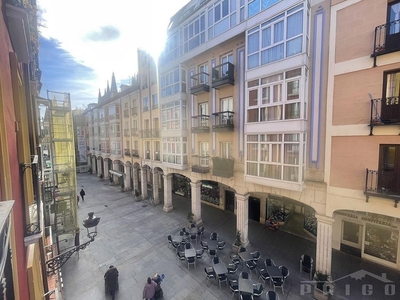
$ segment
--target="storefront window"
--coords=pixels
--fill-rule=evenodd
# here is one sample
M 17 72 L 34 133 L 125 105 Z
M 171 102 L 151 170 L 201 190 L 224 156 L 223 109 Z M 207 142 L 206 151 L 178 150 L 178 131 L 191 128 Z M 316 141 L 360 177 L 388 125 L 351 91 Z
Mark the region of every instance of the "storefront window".
M 293 204 L 287 203 L 281 200 L 275 199 L 268 199 L 267 204 L 267 219 L 270 219 L 274 221 L 281 222 L 286 222 L 289 218 L 290 216 L 293 211 Z
M 372 224 L 367 223 L 366 226 L 364 248 L 364 253 L 393 263 L 397 263 L 397 253 L 398 239 L 399 233 L 397 230 L 393 230 L 389 228 L 386 228 Z
M 311 208 L 305 207 L 304 216 L 304 223 L 303 228 L 315 236 L 317 236 L 317 220 L 315 216 L 315 210 Z
M 210 182 L 203 182 L 201 188 L 201 201 L 205 201 L 218 206 L 220 205 L 220 190 L 218 186 L 218 183 Z

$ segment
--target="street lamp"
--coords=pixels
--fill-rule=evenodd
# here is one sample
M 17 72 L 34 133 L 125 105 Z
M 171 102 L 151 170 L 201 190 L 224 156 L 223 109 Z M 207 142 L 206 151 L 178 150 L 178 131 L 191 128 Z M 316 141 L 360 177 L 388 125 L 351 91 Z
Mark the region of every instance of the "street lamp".
M 94 216 L 94 212 L 89 212 L 87 218 L 83 221 L 83 225 L 87 230 L 87 235 L 90 240 L 82 244 L 75 246 L 69 250 L 56 256 L 51 259 L 47 260 L 46 263 L 48 269 L 47 273 L 52 273 L 54 274 L 56 270 L 60 269 L 65 263 L 72 255 L 74 253 L 80 250 L 84 250 L 90 243 L 94 241 L 94 240 L 97 235 L 97 226 L 100 221 L 100 218 Z M 89 230 L 93 228 L 93 230 Z

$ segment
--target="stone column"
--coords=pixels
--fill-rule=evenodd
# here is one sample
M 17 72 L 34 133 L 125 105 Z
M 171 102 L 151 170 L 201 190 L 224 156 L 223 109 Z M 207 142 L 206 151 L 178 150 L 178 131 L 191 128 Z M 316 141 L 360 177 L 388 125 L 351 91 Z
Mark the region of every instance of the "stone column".
M 108 164 L 108 160 L 104 159 L 103 161 L 104 169 L 104 178 L 105 180 L 109 180 L 109 171 Z
M 131 175 L 131 164 L 126 164 L 125 167 L 125 177 L 124 190 L 126 191 L 130 189 L 131 188 L 130 183 L 131 179 L 130 181 Z
M 97 159 L 97 176 L 100 177 L 102 173 L 101 159 Z M 104 174 L 103 175 L 104 177 Z
M 159 190 L 158 192 L 159 186 L 159 171 L 156 169 L 154 169 L 153 172 L 153 197 L 155 202 L 154 202 L 157 206 L 160 203 L 159 198 Z
M 135 195 L 135 190 L 136 188 L 139 192 L 138 177 L 138 170 L 137 166 L 134 166 L 133 169 L 133 189 L 132 194 Z
M 164 180 L 164 205 L 163 209 L 165 212 L 169 212 L 173 210 L 172 201 L 172 174 L 168 174 L 163 176 Z
M 333 218 L 320 215 L 316 215 L 318 225 L 317 230 L 316 255 L 316 264 L 315 266 L 317 271 L 331 275 L 332 250 L 332 225 L 334 221 Z
M 244 195 L 238 194 L 236 192 L 237 213 L 236 211 L 237 223 L 237 230 L 239 230 L 241 234 L 241 237 L 243 245 L 246 246 L 249 244 L 248 233 L 248 216 L 249 194 Z
M 143 167 L 141 169 L 141 185 L 142 195 L 143 199 L 146 199 L 148 195 L 147 190 L 147 168 Z
M 194 215 L 194 220 L 197 225 L 201 225 L 202 224 L 201 211 L 201 181 L 196 181 L 198 182 L 190 182 L 191 188 L 191 210 Z

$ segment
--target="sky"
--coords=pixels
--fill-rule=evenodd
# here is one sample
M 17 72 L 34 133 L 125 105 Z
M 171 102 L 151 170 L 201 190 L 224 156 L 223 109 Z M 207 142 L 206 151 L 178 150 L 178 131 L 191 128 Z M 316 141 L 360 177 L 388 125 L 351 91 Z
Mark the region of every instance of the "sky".
M 137 49 L 142 48 L 157 58 L 164 46 L 166 33 L 170 17 L 191 0 L 115 0 L 111 1 L 99 0 L 38 0 L 40 19 L 40 34 L 39 65 L 42 72 L 42 83 L 41 96 L 47 98 L 47 90 L 70 93 L 72 108 L 84 108 L 90 103 L 97 103 L 99 90 L 103 96 L 108 81 L 110 85 L 113 71 L 116 78 L 118 88 L 123 84 L 130 84 L 130 80 L 137 71 Z

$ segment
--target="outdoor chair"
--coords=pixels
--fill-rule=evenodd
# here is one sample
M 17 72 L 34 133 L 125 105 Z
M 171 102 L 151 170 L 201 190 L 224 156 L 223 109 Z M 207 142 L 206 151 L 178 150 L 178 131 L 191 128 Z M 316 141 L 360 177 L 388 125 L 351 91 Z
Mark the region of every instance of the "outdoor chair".
M 220 258 L 218 256 L 214 256 L 216 257 L 213 257 L 213 264 L 216 264 L 221 262 Z
M 223 282 L 227 283 L 228 286 L 227 279 L 227 274 L 221 274 L 219 275 L 218 276 L 219 287 L 221 290 L 221 282 Z
M 282 266 L 279 267 L 281 270 L 282 275 L 284 280 L 288 277 L 290 273 L 288 269 L 286 268 L 288 267 L 286 267 L 282 265 Z
M 208 266 L 204 268 L 205 274 L 206 272 L 207 282 L 209 282 L 209 279 L 216 279 L 216 274 L 212 266 Z
M 197 245 L 197 234 L 191 234 L 190 237 L 190 241 L 195 241 Z
M 270 281 L 270 276 L 266 269 L 260 269 L 259 271 L 260 275 L 258 280 L 260 280 L 261 279 L 266 285 L 267 280 Z M 270 283 L 271 285 L 271 282 Z
M 196 257 L 188 257 L 187 259 L 188 269 L 189 271 L 189 266 L 192 265 L 194 265 L 196 269 Z
M 212 257 L 216 256 L 217 252 L 215 249 L 208 249 L 208 253 L 210 257 Z
M 249 279 L 249 274 L 247 272 L 243 271 L 242 271 L 239 276 L 241 278 L 245 279 Z
M 185 256 L 184 252 L 178 251 L 177 252 L 177 256 L 180 261 L 184 261 L 186 259 Z
M 228 279 L 228 285 L 232 293 L 232 298 L 234 295 L 234 294 L 239 292 L 238 281 L 236 280 Z
M 236 264 L 234 265 L 239 265 L 240 263 L 240 259 L 238 255 L 233 253 L 230 255 L 230 256 L 232 263 Z
M 207 242 L 201 241 L 201 245 L 204 250 L 208 251 L 208 246 Z
M 282 291 L 282 295 L 284 295 L 284 290 L 283 286 L 284 284 L 284 279 L 282 278 L 273 278 L 272 276 L 272 282 L 274 290 L 276 293 L 276 288 L 280 288 Z
M 251 253 L 253 256 L 253 261 L 258 261 L 260 259 L 261 255 L 262 254 L 258 251 L 253 252 Z
M 268 266 L 266 267 L 271 266 L 275 266 L 275 264 L 273 260 L 271 259 L 266 259 L 264 262 L 265 266 Z
M 239 249 L 239 253 L 244 252 L 245 252 L 248 250 L 244 247 L 240 247 Z
M 192 247 L 193 246 L 189 243 L 186 243 L 185 245 L 185 249 L 191 249 Z
M 225 241 L 219 241 L 218 244 L 218 250 L 223 250 L 225 247 Z
M 266 299 L 269 300 L 279 300 L 279 296 L 280 295 L 276 294 L 276 292 L 272 291 L 268 291 L 266 294 Z
M 310 280 L 312 279 L 313 267 L 313 259 L 308 255 L 303 254 L 301 257 L 300 262 L 300 274 L 303 272 L 309 273 L 310 275 Z
M 197 250 L 196 251 L 196 259 L 202 259 L 202 256 L 204 252 L 204 249 L 199 249 Z
M 252 271 L 256 269 L 257 265 L 254 261 L 250 260 L 251 261 L 246 261 L 246 266 L 249 270 L 250 276 L 252 272 Z
M 250 294 L 240 294 L 240 299 L 243 300 L 252 300 L 254 299 L 252 295 Z
M 200 238 L 201 241 L 202 239 L 202 237 L 204 233 L 205 229 L 203 226 L 199 228 L 197 234 Z
M 231 264 L 228 264 L 227 268 L 228 272 L 228 274 L 232 274 L 236 273 L 236 272 L 238 269 L 238 265 L 233 263 L 229 263 Z
M 257 297 L 261 297 L 262 293 L 263 293 L 264 289 L 263 285 L 260 283 L 255 283 L 257 284 L 253 284 L 253 295 Z
M 192 223 L 191 226 L 191 228 L 195 228 L 196 226 L 196 224 Z
M 218 234 L 216 232 L 212 232 L 210 236 L 210 239 L 213 240 L 218 240 Z

